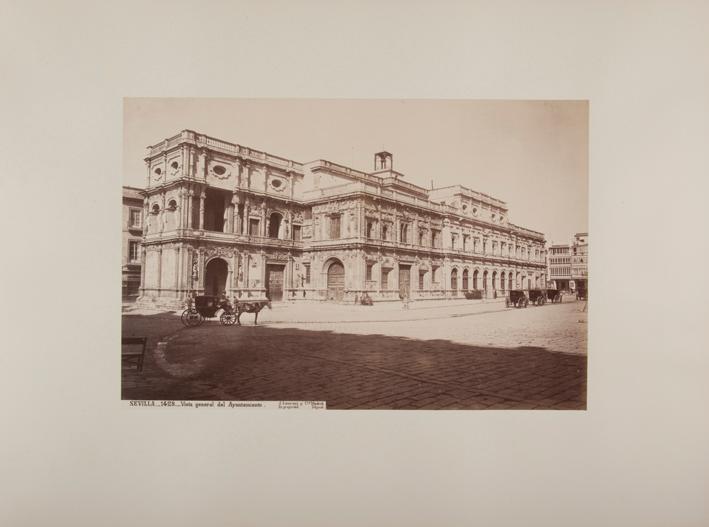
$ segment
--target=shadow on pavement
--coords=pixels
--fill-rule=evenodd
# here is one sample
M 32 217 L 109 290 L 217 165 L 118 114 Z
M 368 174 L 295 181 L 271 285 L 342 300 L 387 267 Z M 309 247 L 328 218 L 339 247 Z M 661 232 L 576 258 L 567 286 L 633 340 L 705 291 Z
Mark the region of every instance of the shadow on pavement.
M 178 317 L 171 314 L 124 317 L 123 336 L 149 336 L 149 346 L 142 373 L 123 368 L 122 395 L 123 399 L 276 401 L 285 400 L 326 401 L 329 408 L 436 409 L 531 408 L 586 409 L 586 357 L 549 351 L 538 347 L 507 348 L 465 345 L 445 340 L 423 340 L 374 334 L 366 335 L 261 326 L 226 326 L 210 321 L 197 328 L 183 328 Z M 158 341 L 166 341 L 168 345 L 157 347 Z

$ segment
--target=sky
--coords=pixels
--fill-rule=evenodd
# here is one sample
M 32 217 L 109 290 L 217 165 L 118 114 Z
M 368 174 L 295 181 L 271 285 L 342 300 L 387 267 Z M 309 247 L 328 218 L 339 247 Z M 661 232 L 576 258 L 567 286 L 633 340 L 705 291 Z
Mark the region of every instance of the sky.
M 588 103 L 584 101 L 399 100 L 292 99 L 126 98 L 124 102 L 124 185 L 144 187 L 146 171 L 144 160 L 146 147 L 187 129 L 300 162 L 324 159 L 367 172 L 373 171 L 373 153 L 383 150 L 393 153 L 393 169 L 404 174 L 406 181 L 428 188 L 459 184 L 505 201 L 509 208 L 508 219 L 516 225 L 543 232 L 548 243 L 569 243 L 576 232 L 588 232 Z

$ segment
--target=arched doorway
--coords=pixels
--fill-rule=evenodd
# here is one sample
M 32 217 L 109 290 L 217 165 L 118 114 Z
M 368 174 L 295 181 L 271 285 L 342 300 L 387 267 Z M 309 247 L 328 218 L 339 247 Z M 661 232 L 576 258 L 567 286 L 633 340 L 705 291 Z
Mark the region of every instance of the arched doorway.
M 334 260 L 330 265 L 327 271 L 327 299 L 339 302 L 343 300 L 344 295 L 345 277 L 345 272 L 343 264 L 338 260 Z
M 457 290 L 458 288 L 458 273 L 457 269 L 454 268 L 451 272 L 451 289 L 453 290 Z
M 473 288 L 474 290 L 478 290 L 478 277 L 479 273 L 478 270 L 475 270 L 473 274 Z
M 281 228 L 282 224 L 283 217 L 278 212 L 273 212 L 269 218 L 269 223 L 268 236 L 271 238 L 282 238 Z
M 486 291 L 487 291 L 488 287 L 488 272 L 486 269 L 483 273 L 483 290 Z
M 497 271 L 493 271 L 492 276 L 492 288 L 493 290 L 497 290 Z
M 468 269 L 464 269 L 462 277 L 462 288 L 464 291 L 468 291 L 469 287 L 469 282 L 468 284 L 469 278 L 469 274 Z
M 222 293 L 226 293 L 228 270 L 227 262 L 220 258 L 215 258 L 207 263 L 205 271 L 205 294 L 208 295 L 218 296 Z
M 505 282 L 506 278 L 506 274 L 503 270 L 503 272 L 501 272 L 500 279 L 501 289 L 504 293 L 506 285 Z

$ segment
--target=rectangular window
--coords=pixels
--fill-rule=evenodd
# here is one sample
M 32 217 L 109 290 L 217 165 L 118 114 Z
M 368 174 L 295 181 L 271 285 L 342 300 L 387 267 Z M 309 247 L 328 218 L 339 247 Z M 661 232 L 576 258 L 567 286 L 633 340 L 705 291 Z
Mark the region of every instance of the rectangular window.
M 139 262 L 139 242 L 137 241 L 129 241 L 129 256 L 130 262 Z
M 390 270 L 391 269 L 384 269 L 383 267 L 381 275 L 381 289 L 386 290 L 389 288 L 388 282 L 388 278 Z
M 419 274 L 419 290 L 424 290 L 425 271 L 420 271 Z
M 305 272 L 305 282 L 306 284 L 310 284 L 311 273 L 311 269 L 310 264 L 304 264 Z
M 367 264 L 366 267 L 366 279 L 367 281 L 371 281 L 372 280 L 372 276 L 373 264 Z
M 249 235 L 254 236 L 258 236 L 260 235 L 259 228 L 260 221 L 261 220 L 252 218 L 250 219 L 249 220 Z
M 330 239 L 340 239 L 340 215 L 330 216 Z
M 438 230 L 432 230 L 432 243 L 434 248 L 440 248 L 441 244 L 440 235 L 440 231 Z
M 299 225 L 293 225 L 292 236 L 294 241 L 301 241 L 302 238 L 301 233 L 301 226 Z
M 140 228 L 142 225 L 142 211 L 138 209 L 130 209 L 130 227 L 136 228 Z
M 368 238 L 372 238 L 373 236 L 373 223 L 372 221 L 368 221 L 366 225 L 366 237 Z

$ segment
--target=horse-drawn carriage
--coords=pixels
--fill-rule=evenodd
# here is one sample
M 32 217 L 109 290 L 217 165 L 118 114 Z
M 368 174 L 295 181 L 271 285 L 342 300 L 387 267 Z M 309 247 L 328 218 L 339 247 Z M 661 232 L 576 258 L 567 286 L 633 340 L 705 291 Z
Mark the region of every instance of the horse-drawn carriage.
M 562 295 L 560 290 L 554 289 L 548 289 L 547 288 L 546 293 L 547 302 L 552 303 L 560 303 L 562 300 Z
M 201 295 L 189 300 L 186 308 L 181 315 L 181 320 L 184 325 L 188 327 L 200 326 L 207 319 L 215 317 L 218 311 L 222 311 L 218 319 L 222 325 L 241 325 L 240 320 L 241 313 L 255 313 L 255 318 L 254 325 L 257 325 L 258 313 L 265 307 L 271 308 L 271 304 L 270 300 L 258 300 L 247 302 L 241 302 L 237 299 L 233 305 L 224 297 Z
M 547 301 L 547 297 L 546 290 L 538 289 L 531 289 L 528 291 L 529 297 L 529 302 L 534 305 L 539 306 L 544 305 Z
M 526 308 L 529 304 L 529 300 L 524 290 L 511 290 L 506 298 L 506 307 Z

